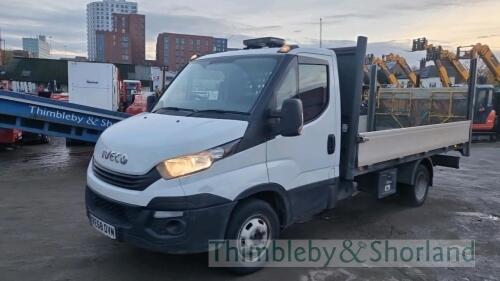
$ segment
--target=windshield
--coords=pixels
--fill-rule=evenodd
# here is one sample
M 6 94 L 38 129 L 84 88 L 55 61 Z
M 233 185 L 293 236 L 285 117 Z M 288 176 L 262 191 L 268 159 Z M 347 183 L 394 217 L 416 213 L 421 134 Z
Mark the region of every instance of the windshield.
M 241 56 L 239 57 L 222 57 L 210 59 L 201 59 L 190 63 L 186 67 L 172 83 L 165 92 L 154 108 L 153 112 L 163 108 L 174 108 L 194 111 L 213 110 L 249 113 L 275 69 L 278 62 L 279 57 L 275 56 Z

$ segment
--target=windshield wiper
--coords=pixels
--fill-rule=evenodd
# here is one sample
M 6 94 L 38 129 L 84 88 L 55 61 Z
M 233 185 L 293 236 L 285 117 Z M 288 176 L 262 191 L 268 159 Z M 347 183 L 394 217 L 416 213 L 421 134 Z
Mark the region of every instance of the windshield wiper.
M 195 114 L 202 113 L 211 113 L 211 112 L 223 114 L 238 114 L 249 115 L 249 113 L 247 112 L 236 111 L 219 109 L 207 109 L 203 110 L 195 110 L 185 117 L 192 116 Z
M 172 107 L 168 106 L 169 107 L 162 107 L 154 111 L 153 113 L 155 113 L 161 110 L 165 110 L 182 111 L 188 111 L 193 113 L 197 111 L 193 109 L 192 109 L 176 107 Z

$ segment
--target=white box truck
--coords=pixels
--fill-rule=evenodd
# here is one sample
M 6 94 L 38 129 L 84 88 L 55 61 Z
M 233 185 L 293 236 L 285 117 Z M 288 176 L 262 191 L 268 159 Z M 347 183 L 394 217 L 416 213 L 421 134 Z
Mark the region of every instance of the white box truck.
M 190 62 L 171 83 L 151 112 L 131 117 L 110 127 L 100 136 L 87 171 L 86 206 L 91 225 L 110 238 L 152 250 L 173 253 L 186 253 L 207 251 L 208 240 L 226 239 L 238 241 L 238 251 L 244 258 L 239 261 L 241 266 L 229 268 L 240 273 L 253 272 L 263 265 L 260 260 L 245 259 L 246 245 L 270 245 L 271 240 L 279 237 L 280 230 L 299 220 L 335 206 L 337 202 L 361 190 L 371 192 L 380 198 L 396 194 L 413 206 L 423 205 L 433 178 L 433 167 L 439 165 L 458 168 L 459 157 L 445 154 L 454 150 L 468 156 L 470 141 L 471 119 L 449 123 L 360 133 L 358 128 L 364 63 L 367 39 L 360 36 L 357 46 L 334 49 L 302 48 L 287 45 L 275 38 L 262 38 L 245 41 L 247 49 L 204 56 Z
M 119 91 L 118 70 L 115 65 L 106 63 L 86 62 L 68 61 L 68 82 L 69 102 L 93 107 L 103 109 L 115 111 L 119 110 Z

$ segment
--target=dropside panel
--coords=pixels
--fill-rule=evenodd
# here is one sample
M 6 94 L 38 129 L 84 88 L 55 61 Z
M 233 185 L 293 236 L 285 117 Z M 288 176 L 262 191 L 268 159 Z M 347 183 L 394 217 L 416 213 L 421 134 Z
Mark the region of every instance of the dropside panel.
M 403 158 L 408 156 L 427 152 L 438 149 L 469 142 L 470 137 L 469 134 L 471 126 L 471 121 L 463 121 L 449 123 L 397 129 L 361 133 L 360 135 L 363 140 L 358 146 L 358 167 L 368 166 L 386 161 Z

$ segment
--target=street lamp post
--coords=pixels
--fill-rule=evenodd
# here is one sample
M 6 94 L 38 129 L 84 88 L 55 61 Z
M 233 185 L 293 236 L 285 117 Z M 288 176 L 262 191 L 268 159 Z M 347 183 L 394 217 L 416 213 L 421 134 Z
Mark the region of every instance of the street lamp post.
M 322 18 L 320 18 L 320 27 L 319 42 L 319 47 L 322 48 Z
M 2 38 L 2 33 L 0 28 L 0 65 L 2 65 L 4 64 L 6 60 L 5 55 L 6 57 L 6 43 L 5 39 Z M 2 46 L 2 42 L 3 44 L 3 49 Z

